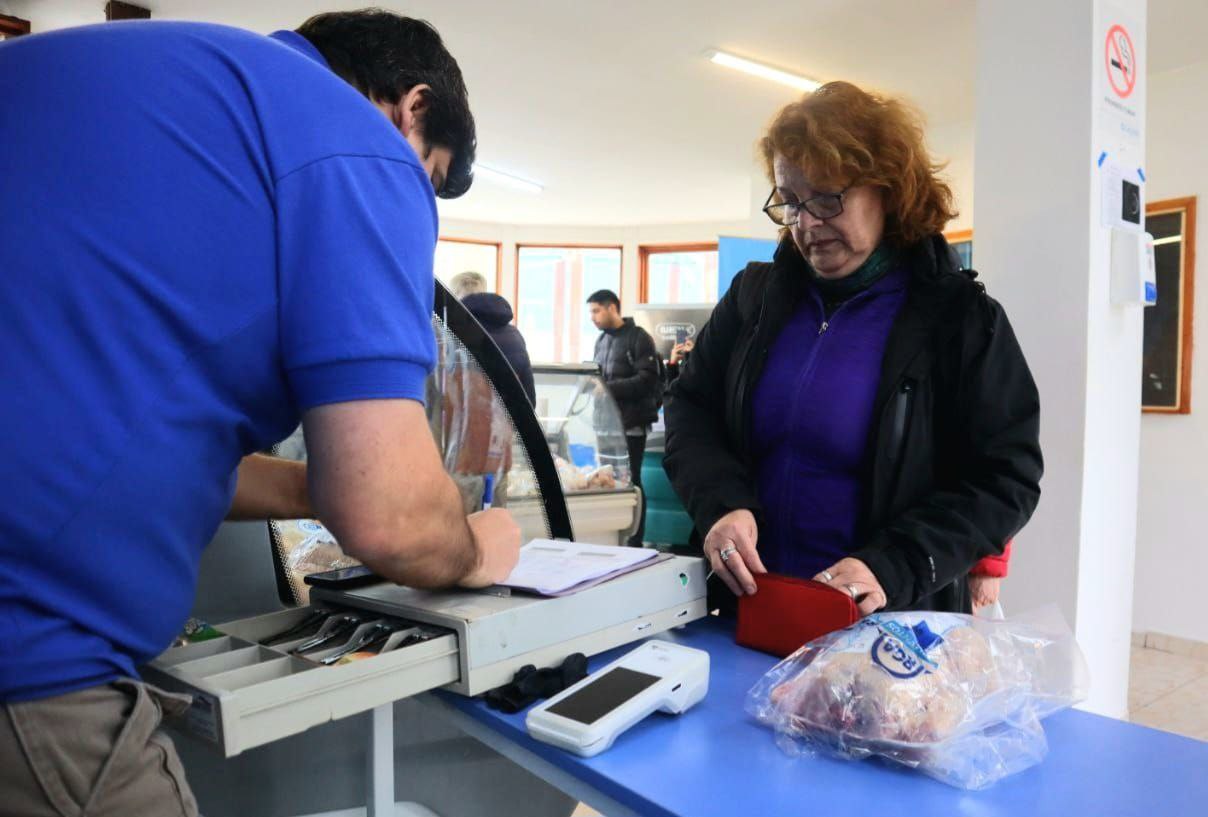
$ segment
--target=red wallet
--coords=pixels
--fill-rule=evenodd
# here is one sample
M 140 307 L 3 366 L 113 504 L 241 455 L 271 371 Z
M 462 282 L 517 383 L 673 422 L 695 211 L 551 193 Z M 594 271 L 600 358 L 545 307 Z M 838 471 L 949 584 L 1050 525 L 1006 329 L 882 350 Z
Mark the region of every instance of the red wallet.
M 758 589 L 755 595 L 742 595 L 738 602 L 736 640 L 738 644 L 781 657 L 787 656 L 812 640 L 855 623 L 859 618 L 858 607 L 848 594 L 819 582 L 771 574 L 753 574 Z

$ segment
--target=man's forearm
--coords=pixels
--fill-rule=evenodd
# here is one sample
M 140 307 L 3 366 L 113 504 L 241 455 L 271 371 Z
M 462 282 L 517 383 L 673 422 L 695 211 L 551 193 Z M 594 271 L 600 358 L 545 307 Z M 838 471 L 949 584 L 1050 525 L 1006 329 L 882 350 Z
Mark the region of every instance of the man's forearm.
M 309 518 L 315 515 L 309 499 L 307 487 L 307 467 L 304 463 L 256 454 L 244 458 L 238 468 L 236 491 L 226 519 L 233 521 Z
M 456 584 L 477 569 L 481 554 L 463 512 L 460 494 L 452 480 L 441 473 L 436 485 L 399 485 L 400 494 L 410 489 L 416 491 L 418 502 L 400 501 L 400 513 L 393 527 L 395 533 L 391 538 L 359 552 L 358 557 L 376 573 L 386 579 L 417 588 L 440 588 Z
M 400 399 L 356 401 L 319 406 L 306 412 L 303 420 L 309 455 L 310 498 L 322 522 L 332 531 L 344 551 L 389 580 L 417 587 L 447 587 L 472 577 L 479 567 L 489 563 L 499 547 L 491 531 L 481 535 L 476 522 L 467 521 L 461 493 L 447 473 L 430 430 L 424 406 L 415 401 Z

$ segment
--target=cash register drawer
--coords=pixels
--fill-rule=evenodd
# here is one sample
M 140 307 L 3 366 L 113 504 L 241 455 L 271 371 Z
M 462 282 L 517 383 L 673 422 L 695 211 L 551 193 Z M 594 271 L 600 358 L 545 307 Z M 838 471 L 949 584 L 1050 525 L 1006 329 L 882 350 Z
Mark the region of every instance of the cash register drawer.
M 228 756 L 354 714 L 437 687 L 473 696 L 510 681 L 522 666 L 554 667 L 576 651 L 591 656 L 706 616 L 704 560 L 670 555 L 651 560 L 653 564 L 584 590 L 557 598 L 462 590 L 426 591 L 385 583 L 344 590 L 314 588 L 312 605 L 218 625 L 222 637 L 169 650 L 144 669 L 147 680 L 165 688 L 194 695 L 194 704 L 180 728 L 207 741 Z M 340 649 L 336 640 L 302 656 L 290 654 L 303 638 L 269 644 L 270 638 L 308 620 L 317 610 L 329 615 L 355 615 L 362 627 L 379 620 L 400 628 L 378 654 L 338 666 L 319 663 Z
M 263 642 L 306 621 L 317 609 L 312 605 L 218 625 L 221 637 L 170 649 L 142 669 L 145 680 L 171 691 L 193 695 L 193 703 L 185 718 L 175 726 L 211 744 L 228 757 L 304 730 L 459 680 L 459 651 L 457 635 L 446 628 L 391 618 L 390 623 L 398 628 L 378 654 L 342 664 L 324 665 L 320 661 L 336 652 L 376 619 L 372 614 L 355 611 L 363 622 L 354 630 L 303 656 L 289 653 L 311 634 L 268 647 Z M 328 605 L 321 606 L 336 616 L 347 611 Z

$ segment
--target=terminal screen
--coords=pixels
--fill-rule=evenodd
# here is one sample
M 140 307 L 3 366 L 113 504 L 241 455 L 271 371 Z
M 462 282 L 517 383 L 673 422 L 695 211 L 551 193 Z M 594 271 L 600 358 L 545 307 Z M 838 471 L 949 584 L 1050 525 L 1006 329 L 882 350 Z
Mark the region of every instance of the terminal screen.
M 550 706 L 547 711 L 580 723 L 590 725 L 660 680 L 659 677 L 635 671 L 622 667 L 616 667 L 573 694 Z

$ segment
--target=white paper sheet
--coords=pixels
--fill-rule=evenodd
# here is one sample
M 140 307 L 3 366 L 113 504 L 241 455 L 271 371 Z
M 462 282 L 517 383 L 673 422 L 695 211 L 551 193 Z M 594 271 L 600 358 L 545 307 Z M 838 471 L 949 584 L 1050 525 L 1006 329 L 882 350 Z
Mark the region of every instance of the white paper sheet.
M 501 585 L 546 595 L 559 594 L 577 586 L 601 577 L 623 571 L 657 557 L 659 552 L 652 549 L 596 545 L 538 539 L 530 542 L 521 549 L 518 565 Z

